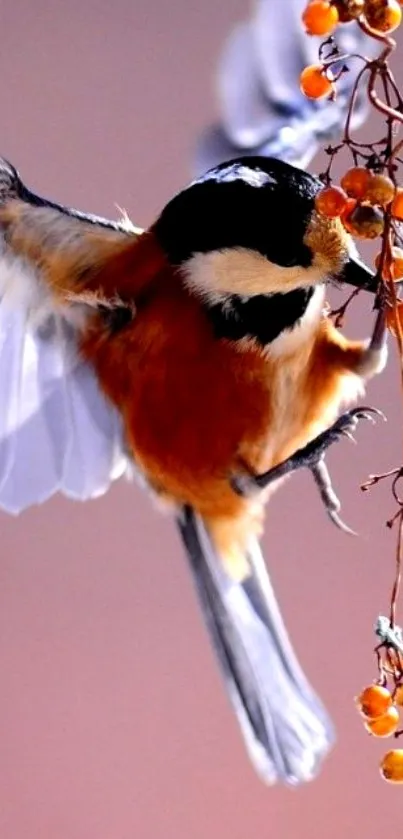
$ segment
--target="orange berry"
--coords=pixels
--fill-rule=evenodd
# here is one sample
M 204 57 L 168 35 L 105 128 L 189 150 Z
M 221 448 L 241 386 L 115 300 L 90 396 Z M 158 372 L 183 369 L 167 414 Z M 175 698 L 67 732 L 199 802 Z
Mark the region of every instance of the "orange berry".
M 402 18 L 402 11 L 400 6 L 398 0 L 370 0 L 366 0 L 365 5 L 365 17 L 370 27 L 378 32 L 389 33 L 396 29 L 400 25 Z
M 324 188 L 317 193 L 315 200 L 315 206 L 317 211 L 322 215 L 331 218 L 339 217 L 345 208 L 348 200 L 347 194 L 339 186 L 330 186 Z
M 399 724 L 399 712 L 395 706 L 391 706 L 384 715 L 375 719 L 369 720 L 365 723 L 366 730 L 375 737 L 388 737 L 395 733 Z
M 373 684 L 364 689 L 356 701 L 358 707 L 361 714 L 367 719 L 373 720 L 383 716 L 389 709 L 392 705 L 392 697 L 388 689 L 378 684 Z
M 300 87 L 302 91 L 308 98 L 317 99 L 327 96 L 333 91 L 333 84 L 327 77 L 321 65 L 308 65 L 302 72 L 300 76 Z
M 341 23 L 349 22 L 359 17 L 364 12 L 365 0 L 332 0 L 333 4 L 338 11 L 339 19 Z
M 394 218 L 400 221 L 403 221 L 403 188 L 396 188 L 395 196 L 392 203 L 391 209 L 391 213 Z
M 349 222 L 349 217 L 352 213 L 354 209 L 357 205 L 356 199 L 348 198 L 345 208 L 341 214 L 340 218 L 346 230 L 351 234 L 353 233 L 351 226 Z
M 386 753 L 382 760 L 380 767 L 381 774 L 384 779 L 392 783 L 403 783 L 403 749 L 395 749 Z
M 362 205 L 357 205 L 348 216 L 346 220 L 350 228 L 350 232 L 355 236 L 366 239 L 372 239 L 376 238 L 382 234 L 384 227 L 384 219 L 382 211 L 374 207 Z
M 339 19 L 338 11 L 336 7 L 326 0 L 310 0 L 302 15 L 302 21 L 308 34 L 321 36 L 330 34 L 338 23 Z
M 371 174 L 367 168 L 357 166 L 350 169 L 345 173 L 341 179 L 341 185 L 348 195 L 358 199 L 363 199 L 371 176 Z
M 391 278 L 394 280 L 398 280 L 403 278 L 403 251 L 400 247 L 394 246 L 392 249 L 392 258 L 390 265 Z M 383 276 L 385 280 L 390 279 L 385 260 L 383 271 Z M 378 270 L 381 259 L 381 253 L 378 253 L 375 259 L 375 265 Z M 402 687 L 402 705 L 403 703 L 403 685 Z
M 395 186 L 390 178 L 381 174 L 371 174 L 369 180 L 365 194 L 365 200 L 372 204 L 379 205 L 385 207 L 393 200 L 395 193 Z

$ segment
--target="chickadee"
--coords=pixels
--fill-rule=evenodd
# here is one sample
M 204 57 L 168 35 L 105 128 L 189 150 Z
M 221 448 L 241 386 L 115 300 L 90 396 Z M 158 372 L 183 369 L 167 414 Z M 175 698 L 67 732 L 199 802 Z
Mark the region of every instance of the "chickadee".
M 322 183 L 311 175 L 273 158 L 247 157 L 217 166 L 182 190 L 165 207 L 149 230 L 136 229 L 127 218 L 114 223 L 57 205 L 36 196 L 25 187 L 14 168 L 3 159 L 0 168 L 0 507 L 14 514 L 59 492 L 82 501 L 100 494 L 132 467 L 156 497 L 167 502 L 179 527 L 206 623 L 250 756 L 263 781 L 294 785 L 314 778 L 335 736 L 330 719 L 299 666 L 284 625 L 259 547 L 266 501 L 286 475 L 303 466 L 311 469 L 330 517 L 341 526 L 337 503 L 324 460 L 328 445 L 354 429 L 360 417 L 370 417 L 370 409 L 354 409 L 339 416 L 341 408 L 355 403 L 369 378 L 381 371 L 386 362 L 385 326 L 379 313 L 370 342 L 349 341 L 332 324 L 324 308 L 327 282 L 347 283 L 376 292 L 375 278 L 359 259 L 355 246 L 339 220 L 318 215 L 313 200 Z

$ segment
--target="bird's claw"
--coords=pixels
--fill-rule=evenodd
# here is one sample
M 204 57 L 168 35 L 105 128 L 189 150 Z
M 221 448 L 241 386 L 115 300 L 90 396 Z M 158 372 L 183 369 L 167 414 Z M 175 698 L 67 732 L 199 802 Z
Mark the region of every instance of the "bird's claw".
M 375 425 L 377 416 L 381 417 L 386 422 L 386 418 L 382 411 L 378 409 L 367 407 L 354 409 L 342 415 L 329 430 L 329 433 L 333 433 L 334 439 L 329 440 L 329 444 L 338 439 L 342 435 L 346 436 L 355 443 L 356 441 L 353 435 L 353 433 L 358 426 L 359 419 L 365 419 Z M 328 432 L 324 432 L 325 436 Z
M 321 458 L 315 466 L 311 467 L 311 471 L 318 489 L 327 513 L 332 522 L 342 531 L 351 535 L 358 535 L 349 526 L 345 524 L 338 514 L 341 508 L 341 504 L 333 488 L 329 472 L 322 454 Z

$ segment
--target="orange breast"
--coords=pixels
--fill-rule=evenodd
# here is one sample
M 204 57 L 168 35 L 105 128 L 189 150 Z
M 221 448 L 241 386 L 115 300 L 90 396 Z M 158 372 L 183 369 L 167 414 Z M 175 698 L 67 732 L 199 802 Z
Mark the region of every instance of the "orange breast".
M 270 426 L 271 398 L 263 357 L 257 352 L 245 354 L 225 343 L 215 340 L 209 323 L 202 307 L 177 285 L 167 284 L 166 288 L 162 285 L 143 306 L 131 326 L 113 336 L 108 336 L 97 324 L 88 334 L 83 344 L 83 352 L 94 363 L 105 390 L 122 412 L 135 459 L 152 483 L 182 501 L 194 501 L 210 495 L 221 496 L 230 471 L 238 465 L 240 442 L 248 438 L 258 441 L 266 437 Z

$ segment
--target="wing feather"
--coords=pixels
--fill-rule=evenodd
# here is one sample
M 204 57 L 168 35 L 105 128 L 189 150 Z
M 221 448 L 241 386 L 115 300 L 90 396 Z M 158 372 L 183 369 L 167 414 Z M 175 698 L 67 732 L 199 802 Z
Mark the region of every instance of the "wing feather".
M 16 441 L 13 435 L 15 416 L 18 411 L 20 381 L 22 370 L 22 360 L 24 341 L 24 320 L 23 313 L 17 312 L 13 318 L 7 311 L 7 307 L 0 305 L 0 395 L 1 399 L 0 418 L 0 494 L 10 472 L 14 458 L 14 453 Z
M 28 258 L 22 241 L 22 254 L 10 243 L 6 228 L 0 224 L 0 508 L 15 515 L 31 506 L 43 502 L 58 492 L 78 501 L 96 497 L 106 492 L 112 481 L 122 476 L 129 467 L 120 415 L 101 390 L 93 368 L 79 355 L 78 344 L 80 333 L 91 307 L 64 304 L 54 300 L 41 272 L 41 248 L 46 244 L 48 259 L 50 246 L 59 249 L 86 249 L 89 229 L 101 238 L 105 230 L 106 248 L 112 232 L 124 240 L 135 231 L 125 219 L 121 222 L 111 222 L 45 201 L 29 192 L 11 165 L 0 159 L 0 209 L 17 198 L 33 215 L 29 229 L 34 238 L 29 248 L 37 255 L 35 263 Z M 51 236 L 43 236 L 43 219 L 49 217 Z M 42 232 L 35 240 L 35 230 Z

